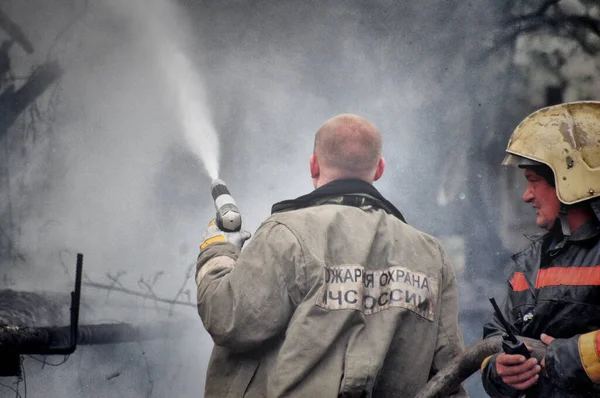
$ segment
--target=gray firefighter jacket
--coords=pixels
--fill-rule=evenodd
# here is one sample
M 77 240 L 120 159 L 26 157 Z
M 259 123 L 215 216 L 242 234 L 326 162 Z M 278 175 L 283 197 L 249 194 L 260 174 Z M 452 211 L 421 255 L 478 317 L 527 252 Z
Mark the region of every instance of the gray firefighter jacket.
M 358 180 L 337 180 L 299 198 L 274 205 L 274 212 L 260 227 L 241 253 L 228 243 L 214 243 L 199 255 L 196 279 L 198 287 L 198 311 L 215 344 L 207 374 L 205 397 L 412 397 L 442 368 L 464 349 L 457 321 L 458 309 L 457 287 L 453 269 L 438 241 L 406 224 L 401 215 L 371 184 Z M 462 387 L 456 396 L 467 396 Z

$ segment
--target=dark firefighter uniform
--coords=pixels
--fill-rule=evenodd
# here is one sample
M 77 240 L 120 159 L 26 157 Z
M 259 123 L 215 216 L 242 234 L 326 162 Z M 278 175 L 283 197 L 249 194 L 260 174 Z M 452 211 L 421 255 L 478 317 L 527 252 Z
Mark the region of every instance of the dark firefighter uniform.
M 552 171 L 546 181 L 555 187 L 556 195 L 561 204 L 561 209 L 552 229 L 522 252 L 514 256 L 514 269 L 508 284 L 508 292 L 501 311 L 516 335 L 539 339 L 542 333 L 555 338 L 547 347 L 545 366 L 536 383 L 525 391 L 518 391 L 504 383 L 496 371 L 496 355 L 486 359 L 482 364 L 482 381 L 487 392 L 492 396 L 565 397 L 600 396 L 600 292 L 600 101 L 582 101 L 556 105 L 538 110 L 524 119 L 514 131 L 509 141 L 503 165 L 517 165 L 521 167 L 549 167 Z M 587 207 L 593 216 L 572 232 L 569 227 L 568 214 L 571 206 Z M 505 332 L 495 315 L 484 327 L 484 338 Z
M 600 389 L 596 389 L 594 383 L 600 382 L 600 366 L 598 359 L 600 348 L 600 336 L 597 331 L 600 327 L 600 223 L 593 219 L 574 231 L 562 249 L 553 248 L 553 243 L 562 241 L 559 231 L 554 231 L 535 241 L 527 249 L 513 257 L 515 270 L 508 284 L 508 295 L 501 309 L 505 318 L 513 327 L 512 332 L 518 335 L 538 339 L 542 332 L 558 339 L 548 347 L 546 357 L 547 377 L 542 375 L 537 384 L 528 390 L 527 396 L 544 397 L 559 397 L 580 396 L 587 392 L 593 396 L 600 396 Z M 520 396 L 522 393 L 505 386 L 495 371 L 495 356 L 483 366 L 485 390 L 492 395 L 503 396 Z M 504 328 L 495 315 L 484 327 L 484 338 L 504 333 Z

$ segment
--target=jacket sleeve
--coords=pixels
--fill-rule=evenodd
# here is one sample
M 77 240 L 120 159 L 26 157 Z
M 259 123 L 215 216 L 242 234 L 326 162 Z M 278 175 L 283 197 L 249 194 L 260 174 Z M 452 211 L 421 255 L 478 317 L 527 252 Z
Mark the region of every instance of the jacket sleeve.
M 225 347 L 236 353 L 252 349 L 269 339 L 279 334 L 286 326 L 293 313 L 296 304 L 290 293 L 289 282 L 296 280 L 296 269 L 302 261 L 302 253 L 296 238 L 284 225 L 273 222 L 265 222 L 256 232 L 254 237 L 240 254 L 230 243 L 216 243 L 209 246 L 198 258 L 196 278 L 197 287 L 198 311 L 206 329 L 217 345 Z
M 499 354 L 495 354 L 486 358 L 481 364 L 482 383 L 485 391 L 491 397 L 520 397 L 524 392 L 513 388 L 503 382 L 501 377 L 496 373 L 496 359 Z
M 568 391 L 574 391 L 591 393 L 600 391 L 600 331 L 595 331 L 581 335 L 577 335 L 571 338 L 565 339 L 556 339 L 548 346 L 545 359 L 546 370 L 550 382 L 562 389 Z
M 511 397 L 518 397 L 524 393 L 509 386 L 503 382 L 501 377 L 496 373 L 496 362 L 497 354 L 487 358 L 482 362 L 481 369 L 482 384 L 486 392 L 492 397 L 498 397 L 502 396 Z M 516 335 L 520 335 L 520 331 L 515 328 L 515 320 L 512 314 L 512 303 L 511 294 L 512 288 L 508 282 L 508 294 L 500 306 L 500 309 L 504 318 L 511 327 L 511 331 Z M 484 324 L 483 331 L 483 335 L 484 339 L 490 337 L 500 335 L 506 332 L 506 331 L 497 314 L 494 312 L 490 320 Z
M 464 351 L 464 344 L 460 329 L 458 325 L 458 292 L 455 274 L 451 264 L 440 245 L 440 250 L 442 261 L 442 284 L 440 305 L 440 317 L 435 354 L 433 361 L 433 365 L 430 374 L 430 378 L 442 369 L 457 356 Z M 453 397 L 468 397 L 464 387 L 460 386 L 458 390 L 453 392 Z

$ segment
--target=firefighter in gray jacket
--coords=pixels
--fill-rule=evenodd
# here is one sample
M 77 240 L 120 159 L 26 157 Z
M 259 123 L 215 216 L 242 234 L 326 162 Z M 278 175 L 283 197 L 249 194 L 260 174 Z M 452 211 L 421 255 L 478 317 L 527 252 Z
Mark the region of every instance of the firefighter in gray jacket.
M 240 251 L 248 233 L 220 231 L 212 222 L 203 239 L 196 272 L 198 311 L 215 344 L 207 373 L 205 397 L 412 397 L 442 368 L 464 349 L 457 321 L 458 309 L 457 286 L 452 266 L 438 241 L 406 224 L 401 213 L 372 186 L 384 172 L 385 162 L 381 155 L 381 135 L 375 126 L 360 116 L 343 114 L 328 120 L 316 133 L 314 153 L 310 158 L 310 171 L 316 190 L 304 196 L 275 204 L 271 216 L 261 225 L 248 245 Z M 467 396 L 462 387 L 455 396 Z

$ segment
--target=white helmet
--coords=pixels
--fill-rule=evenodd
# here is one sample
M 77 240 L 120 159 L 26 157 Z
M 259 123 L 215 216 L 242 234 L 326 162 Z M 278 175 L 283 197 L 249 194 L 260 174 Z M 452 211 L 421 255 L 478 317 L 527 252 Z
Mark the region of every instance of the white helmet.
M 538 110 L 524 119 L 513 132 L 506 149 L 508 153 L 502 164 L 507 165 L 533 165 L 541 163 L 550 167 L 554 174 L 557 196 L 562 203 L 569 205 L 600 197 L 600 102 L 592 101 L 581 101 L 552 106 Z

